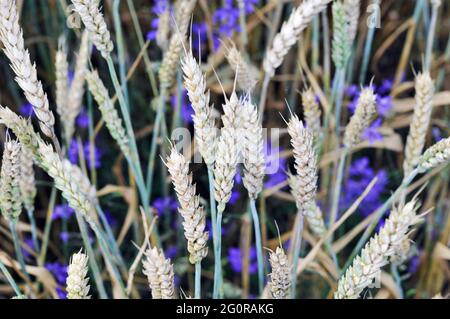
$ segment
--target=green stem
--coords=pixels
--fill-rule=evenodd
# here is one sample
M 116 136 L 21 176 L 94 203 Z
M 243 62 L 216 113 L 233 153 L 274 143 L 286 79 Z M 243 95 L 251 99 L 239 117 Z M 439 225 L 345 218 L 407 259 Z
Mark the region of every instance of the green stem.
M 432 11 L 431 20 L 428 32 L 426 44 L 425 62 L 424 67 L 425 70 L 430 70 L 431 64 L 432 53 L 434 38 L 435 32 L 439 6 L 437 5 L 432 5 Z
M 0 269 L 3 273 L 5 277 L 6 278 L 13 289 L 17 296 L 22 296 L 22 294 L 17 284 L 4 264 L 0 261 Z
M 222 287 L 222 276 L 221 253 L 221 248 L 222 226 L 222 217 L 224 209 L 224 205 L 220 203 L 217 209 L 217 221 L 215 237 L 216 244 L 215 251 L 215 259 L 214 278 L 213 295 L 213 299 L 218 299 L 221 293 Z
M 363 57 L 361 70 L 359 76 L 359 82 L 361 85 L 366 82 L 365 81 L 367 71 L 370 58 L 371 54 L 373 41 L 376 29 L 376 28 L 372 26 L 368 28 L 368 31 L 365 43 Z M 373 0 L 372 4 L 379 6 L 380 0 Z M 377 13 L 380 14 L 380 12 Z
M 50 195 L 50 199 L 47 211 L 46 222 L 44 228 L 44 234 L 42 242 L 38 264 L 39 266 L 43 266 L 46 259 L 46 256 L 48 245 L 51 230 L 52 222 L 52 216 L 56 198 L 57 190 L 55 187 L 53 187 Z
M 252 199 L 250 201 L 251 215 L 253 220 L 255 237 L 257 254 L 258 273 L 259 293 L 262 294 L 264 287 L 264 265 L 263 254 L 261 234 L 260 223 L 255 201 L 256 200 Z
M 195 265 L 195 299 L 200 299 L 201 297 L 201 262 L 197 262 Z
M 401 282 L 402 281 L 398 271 L 397 265 L 393 264 L 391 264 L 391 272 L 395 281 L 399 295 L 400 299 L 404 299 L 404 295 Z
M 114 0 L 113 7 L 113 17 L 116 34 L 116 42 L 118 55 L 120 80 L 122 87 L 126 100 L 128 100 L 127 80 L 126 77 L 125 53 L 124 41 L 123 36 L 123 32 L 121 23 L 120 10 L 120 6 L 121 0 Z
M 86 224 L 81 215 L 77 211 L 75 214 L 79 227 L 81 236 L 87 253 L 89 258 L 89 264 L 92 271 L 93 276 L 101 299 L 108 299 L 104 285 L 101 277 L 100 270 L 98 264 L 96 260 L 96 256 L 92 247 L 90 241 L 87 230 Z
M 296 293 L 297 271 L 299 260 L 301 248 L 302 240 L 302 236 L 304 224 L 304 215 L 302 211 L 298 211 L 297 215 L 297 219 L 296 226 L 294 230 L 294 240 L 292 254 L 292 272 L 291 295 L 291 299 L 295 299 Z
M 337 219 L 339 202 L 341 191 L 345 165 L 347 154 L 348 156 L 348 150 L 349 149 L 345 148 L 339 160 L 339 164 L 337 170 L 336 182 L 334 188 L 333 194 L 332 203 L 330 214 L 330 218 L 328 226 L 331 227 L 335 223 Z M 330 238 L 329 242 L 333 242 L 333 235 L 331 235 Z
M 27 271 L 23 253 L 20 245 L 20 241 L 17 230 L 16 225 L 17 227 L 17 220 L 13 220 L 9 221 L 10 230 L 13 238 L 14 247 L 17 259 L 20 265 L 21 270 L 25 276 L 28 281 L 31 282 L 31 280 Z
M 36 222 L 34 216 L 34 209 L 27 209 L 27 215 L 30 222 L 31 228 L 31 232 L 34 249 L 33 250 L 37 252 L 39 251 L 39 243 L 37 233 L 37 229 Z

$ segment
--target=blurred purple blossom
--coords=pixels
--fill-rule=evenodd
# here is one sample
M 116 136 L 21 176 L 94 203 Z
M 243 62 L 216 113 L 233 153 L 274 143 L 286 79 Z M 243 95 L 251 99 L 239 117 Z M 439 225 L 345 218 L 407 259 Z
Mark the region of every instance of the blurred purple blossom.
M 60 235 L 60 240 L 64 243 L 68 243 L 70 238 L 70 234 L 67 232 L 61 232 Z
M 340 200 L 340 211 L 344 210 L 351 206 L 354 202 L 361 194 L 373 178 L 377 176 L 378 180 L 372 189 L 362 202 L 358 209 L 362 215 L 367 216 L 377 209 L 382 203 L 382 196 L 386 191 L 386 187 L 388 183 L 387 171 L 383 170 L 376 172 L 370 167 L 369 159 L 367 157 L 363 157 L 354 161 L 351 165 L 349 171 L 349 176 L 343 188 L 343 195 Z
M 164 254 L 166 258 L 168 258 L 172 259 L 176 257 L 178 250 L 178 249 L 176 245 L 171 245 L 165 250 Z
M 76 139 L 72 139 L 68 152 L 68 157 L 71 163 L 76 164 L 78 164 L 79 158 L 79 145 L 77 140 Z M 91 149 L 89 141 L 87 141 L 83 146 L 83 156 L 85 159 L 89 168 L 91 167 Z M 94 150 L 94 161 L 95 159 L 94 166 L 95 168 L 99 168 L 101 165 L 101 158 L 102 154 L 99 148 L 94 145 L 93 152 Z
M 173 197 L 161 197 L 155 199 L 152 204 L 153 208 L 156 209 L 158 216 L 161 216 L 165 211 L 170 212 L 172 213 L 177 211 L 178 205 L 177 200 Z
M 194 111 L 190 103 L 188 97 L 187 92 L 184 88 L 181 94 L 181 104 L 180 113 L 181 117 L 184 122 L 184 123 L 189 124 L 193 123 L 193 119 L 192 116 L 194 115 Z M 171 97 L 171 105 L 174 110 L 177 106 L 178 101 L 177 100 L 177 96 L 176 94 Z
M 155 40 L 156 38 L 157 31 L 159 22 L 159 16 L 167 10 L 168 10 L 170 5 L 168 1 L 166 0 L 156 0 L 151 10 L 153 14 L 155 17 L 151 20 L 150 24 L 150 28 L 151 27 L 146 36 L 147 40 Z
M 20 114 L 25 117 L 30 117 L 34 115 L 33 107 L 30 103 L 26 103 L 22 105 L 19 110 Z
M 242 257 L 241 249 L 236 247 L 231 247 L 228 251 L 228 259 L 230 266 L 233 271 L 237 273 L 241 273 L 242 271 L 243 255 Z M 250 274 L 254 274 L 257 270 L 256 250 L 255 247 L 251 247 L 249 257 L 249 272 Z
M 389 96 L 385 96 L 383 97 L 379 95 L 377 97 L 377 106 L 378 114 L 383 117 L 387 117 L 386 116 L 392 108 L 393 107 L 392 98 Z
M 45 264 L 45 268 L 51 273 L 59 284 L 64 285 L 66 284 L 67 272 L 67 266 L 58 262 L 53 262 L 55 263 L 47 263 Z
M 53 211 L 52 218 L 52 220 L 60 219 L 64 219 L 67 220 L 74 214 L 74 210 L 67 204 L 59 204 L 61 205 L 56 205 Z
M 87 128 L 89 125 L 89 117 L 87 111 L 84 109 L 82 109 L 82 110 L 76 119 L 76 125 L 80 128 Z
M 286 159 L 280 156 L 281 149 L 273 147 L 270 143 L 266 143 L 264 147 L 266 164 L 266 170 L 267 178 L 265 182 L 265 188 L 270 188 L 275 186 L 283 182 L 287 179 L 286 172 L 287 168 L 286 163 Z
M 440 129 L 437 127 L 433 127 L 432 130 L 432 134 L 435 141 L 436 142 L 438 142 L 443 139 Z
M 372 144 L 376 141 L 378 141 L 382 140 L 383 135 L 379 132 L 379 128 L 381 127 L 382 122 L 381 118 L 378 118 L 367 128 L 365 130 L 362 135 L 362 136 L 364 140 L 368 140 L 370 144 Z
M 225 0 L 224 5 L 216 10 L 213 14 L 213 22 L 218 28 L 220 36 L 231 37 L 234 31 L 238 32 L 242 31 L 239 22 L 239 9 L 237 3 L 232 0 Z M 246 15 L 254 12 L 255 8 L 254 7 L 258 0 L 244 0 L 244 6 Z

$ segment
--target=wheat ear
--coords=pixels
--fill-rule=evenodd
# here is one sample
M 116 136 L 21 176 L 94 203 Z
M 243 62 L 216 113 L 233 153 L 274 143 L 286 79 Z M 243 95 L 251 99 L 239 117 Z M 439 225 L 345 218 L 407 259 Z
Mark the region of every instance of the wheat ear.
M 113 42 L 111 40 L 109 31 L 104 18 L 100 11 L 99 4 L 99 0 L 71 0 L 74 6 L 74 10 L 79 14 L 89 34 L 89 36 L 92 42 L 101 53 L 104 58 L 108 57 L 114 48 Z
M 20 154 L 20 189 L 25 209 L 29 212 L 32 212 L 34 209 L 34 202 L 37 192 L 35 181 L 34 168 L 33 170 L 34 157 L 31 151 L 27 148 L 22 146 Z
M 22 210 L 22 199 L 20 189 L 20 168 L 21 146 L 18 141 L 12 140 L 7 135 L 7 139 L 4 145 L 4 148 L 2 160 L 0 187 L 0 204 L 1 212 L 5 219 L 11 222 L 17 220 Z
M 240 89 L 246 92 L 251 92 L 257 84 L 259 75 L 258 70 L 255 66 L 246 61 L 233 42 L 232 47 L 228 50 L 226 56 L 227 60 L 231 67 L 235 71 L 237 78 L 237 84 Z
M 129 139 L 123 126 L 122 121 L 116 109 L 115 108 L 106 88 L 99 76 L 97 70 L 86 73 L 86 79 L 90 91 L 99 106 L 102 116 L 111 135 L 115 139 L 124 155 L 131 157 L 131 151 L 129 143 Z
M 219 210 L 223 210 L 230 199 L 234 182 L 238 161 L 238 151 L 236 135 L 236 130 L 233 128 L 228 128 L 224 127 L 221 131 L 221 135 L 217 147 L 216 158 L 214 170 L 214 180 L 215 198 L 218 203 Z
M 183 49 L 183 45 L 189 25 L 189 22 L 197 1 L 195 0 L 179 0 L 175 16 L 176 18 L 177 29 L 171 37 L 168 48 L 164 55 L 162 63 L 159 72 L 160 85 L 166 89 L 171 87 L 174 81 L 180 59 Z
M 356 37 L 357 32 L 358 28 L 358 22 L 360 15 L 360 0 L 344 0 L 344 8 L 346 19 L 348 24 L 347 31 L 348 38 L 350 45 L 352 45 Z
M 169 42 L 170 24 L 170 12 L 171 11 L 167 10 L 166 11 L 162 13 L 159 17 L 158 25 L 157 29 L 156 38 L 156 42 L 159 47 L 164 51 L 167 50 Z
M 71 258 L 70 264 L 67 271 L 68 275 L 66 281 L 67 299 L 90 299 L 89 292 L 90 287 L 89 284 L 89 278 L 87 278 L 88 268 L 88 256 L 80 251 L 80 252 L 73 254 Z
M 175 299 L 174 284 L 174 277 L 173 266 L 170 261 L 170 259 L 166 259 L 163 252 L 155 247 L 148 249 L 145 253 L 146 258 L 143 260 L 144 274 L 147 276 L 153 299 Z
M 66 137 L 69 141 L 73 134 L 75 121 L 81 110 L 84 93 L 84 87 L 87 70 L 87 65 L 89 58 L 89 35 L 87 31 L 84 31 L 82 35 L 81 42 L 77 57 L 75 68 L 74 77 L 68 94 L 67 111 L 68 122 L 65 123 L 66 131 Z
M 310 129 L 314 136 L 315 142 L 320 135 L 321 129 L 321 110 L 316 100 L 313 90 L 309 88 L 302 92 L 302 101 L 304 113 L 305 121 L 308 128 Z
M 184 75 L 184 85 L 187 91 L 189 99 L 194 110 L 193 120 L 194 124 L 194 130 L 195 138 L 199 148 L 200 153 L 208 166 L 210 166 L 214 163 L 216 144 L 216 132 L 214 120 L 212 113 L 212 107 L 209 103 L 210 99 L 210 93 L 206 88 L 206 81 L 204 75 L 201 70 L 199 65 L 193 56 L 191 51 L 182 58 L 182 68 Z
M 373 236 L 362 250 L 360 255 L 355 258 L 352 264 L 346 271 L 344 275 L 340 278 L 335 296 L 336 299 L 356 299 L 366 287 L 372 284 L 375 279 L 380 275 L 382 267 L 388 263 L 389 258 L 393 256 L 405 238 L 407 238 L 408 230 L 420 221 L 421 217 L 416 214 L 418 206 L 414 200 L 401 207 L 393 209 L 389 217 L 385 222 L 385 224 L 378 234 Z
M 418 168 L 419 172 L 423 173 L 439 165 L 450 162 L 450 137 L 448 137 L 440 141 L 435 144 L 427 149 L 422 156 L 418 159 Z
M 345 147 L 349 148 L 354 146 L 361 141 L 361 135 L 366 128 L 368 127 L 375 116 L 377 112 L 376 97 L 371 88 L 364 88 L 361 92 L 355 111 L 355 112 L 351 118 L 350 121 L 345 130 L 344 137 L 344 143 Z
M 291 274 L 292 268 L 284 251 L 281 247 L 277 247 L 274 253 L 272 250 L 270 253 L 269 260 L 272 270 L 272 272 L 268 275 L 269 279 L 269 288 L 272 298 L 277 299 L 288 299 L 291 282 Z
M 282 63 L 284 58 L 290 49 L 297 41 L 301 33 L 308 25 L 314 17 L 326 8 L 327 4 L 331 2 L 331 0 L 306 0 L 299 5 L 290 15 L 287 21 L 284 22 L 278 34 L 274 37 L 272 45 L 267 51 L 263 63 L 263 67 L 267 75 L 273 76 L 276 68 L 278 68 Z
M 31 63 L 29 52 L 24 45 L 23 31 L 19 24 L 19 18 L 15 0 L 0 0 L 0 39 L 4 46 L 4 51 L 11 63 L 11 67 L 16 75 L 15 79 L 23 91 L 28 101 L 33 107 L 33 109 L 39 121 L 40 128 L 45 135 L 53 139 L 56 147 L 60 147 L 54 132 L 54 125 L 55 121 L 54 116 L 49 107 L 49 103 L 47 97 L 42 88 L 42 83 L 37 79 L 36 65 Z
M 55 73 L 56 79 L 55 83 L 56 89 L 56 110 L 59 116 L 64 130 L 64 134 L 67 142 L 70 140 L 67 138 L 67 134 L 66 123 L 69 123 L 68 112 L 67 108 L 68 96 L 68 73 L 69 67 L 67 59 L 67 54 L 65 46 L 65 41 L 62 36 L 59 41 L 58 48 L 55 58 Z
M 256 107 L 247 99 L 243 107 L 243 124 L 242 131 L 244 140 L 243 143 L 242 151 L 244 166 L 244 175 L 243 182 L 251 199 L 255 200 L 262 189 L 265 172 L 265 167 L 263 131 Z
M 348 26 L 348 22 L 344 6 L 342 2 L 338 0 L 333 2 L 332 8 L 333 16 L 333 30 L 332 53 L 332 58 L 335 65 L 337 69 L 341 70 L 345 69 L 346 65 L 351 53 L 351 47 L 349 39 Z
M 415 104 L 413 117 L 411 121 L 410 128 L 406 143 L 405 152 L 405 157 L 403 165 L 404 176 L 408 176 L 417 164 L 424 147 L 426 135 L 430 124 L 432 109 L 432 100 L 434 92 L 434 85 L 429 73 L 428 71 L 417 75 L 415 81 L 415 89 L 416 93 L 415 98 Z
M 188 242 L 187 247 L 190 254 L 189 260 L 192 264 L 196 264 L 206 257 L 208 250 L 207 244 L 208 234 L 205 230 L 206 222 L 204 209 L 199 202 L 200 200 L 198 195 L 196 195 L 196 187 L 192 183 L 192 174 L 189 174 L 189 164 L 184 156 L 178 152 L 175 148 L 172 148 L 171 153 L 166 162 L 178 199 L 180 207 L 178 209 L 183 219 L 184 234 Z

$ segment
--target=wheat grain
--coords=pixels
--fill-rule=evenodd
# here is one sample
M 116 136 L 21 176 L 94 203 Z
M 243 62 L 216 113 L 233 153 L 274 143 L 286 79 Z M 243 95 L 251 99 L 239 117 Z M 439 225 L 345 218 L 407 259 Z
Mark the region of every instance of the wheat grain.
M 365 129 L 369 126 L 377 111 L 376 101 L 376 97 L 371 88 L 364 88 L 361 92 L 355 111 L 348 124 L 345 130 L 344 137 L 344 143 L 345 147 L 349 148 L 354 146 L 361 141 L 361 135 Z
M 88 268 L 88 256 L 80 251 L 80 252 L 73 254 L 71 258 L 70 265 L 68 266 L 66 283 L 67 297 L 69 299 L 90 299 L 89 292 L 90 287 L 89 284 L 89 278 L 87 278 Z
M 90 91 L 99 106 L 102 116 L 111 135 L 117 143 L 126 157 L 131 157 L 131 151 L 129 143 L 129 139 L 122 124 L 122 121 L 110 98 L 106 88 L 99 76 L 97 70 L 86 73 L 86 79 Z
M 423 173 L 439 165 L 450 162 L 450 137 L 448 137 L 440 141 L 435 144 L 427 149 L 422 156 L 418 159 L 418 168 L 419 172 Z
M 33 170 L 34 157 L 32 153 L 28 148 L 21 146 L 20 159 L 20 188 L 22 197 L 25 209 L 29 212 L 34 211 L 34 202 L 37 192 L 35 181 L 34 168 Z
M 434 85 L 429 73 L 428 71 L 417 75 L 415 81 L 415 89 L 416 93 L 415 98 L 415 104 L 413 117 L 411 121 L 410 128 L 406 143 L 405 152 L 405 158 L 403 164 L 404 177 L 408 176 L 411 171 L 417 164 L 424 147 L 426 135 L 430 124 L 432 109 L 432 100 L 434 92 Z
M 243 133 L 243 142 L 242 153 L 244 165 L 244 174 L 243 183 L 246 188 L 251 199 L 256 199 L 263 187 L 263 182 L 265 170 L 264 146 L 263 133 L 261 122 L 258 116 L 257 108 L 247 99 L 243 106 Z
M 180 0 L 178 4 L 175 17 L 176 17 L 177 29 L 171 37 L 168 48 L 164 55 L 159 72 L 160 85 L 166 89 L 171 87 L 175 78 L 183 48 L 183 43 L 185 40 L 186 34 L 188 30 L 190 19 L 196 4 L 196 0 Z
M 4 51 L 11 63 L 11 66 L 16 76 L 15 80 L 24 92 L 27 99 L 32 106 L 35 113 L 39 121 L 40 128 L 45 135 L 53 139 L 55 144 L 57 144 L 57 140 L 54 133 L 54 126 L 55 120 L 53 114 L 49 108 L 49 103 L 47 97 L 42 88 L 42 83 L 38 80 L 37 75 L 36 66 L 31 63 L 29 52 L 24 46 L 23 32 L 19 24 L 19 18 L 15 1 L 13 0 L 0 0 L 0 39 L 4 46 Z
M 341 70 L 345 69 L 346 65 L 351 53 L 351 45 L 349 39 L 349 27 L 345 9 L 343 3 L 339 1 L 335 1 L 332 6 L 333 18 L 333 30 L 332 53 L 332 58 L 335 64 L 336 68 Z
M 223 113 L 222 118 L 223 128 L 232 128 L 238 130 L 242 128 L 243 119 L 242 118 L 242 108 L 243 100 L 239 99 L 235 91 L 233 91 L 229 99 L 227 98 L 223 107 L 224 115 Z
M 287 21 L 283 23 L 280 31 L 274 38 L 271 46 L 267 51 L 263 63 L 263 67 L 267 76 L 273 76 L 276 68 L 278 68 L 282 63 L 289 50 L 297 41 L 301 33 L 308 25 L 315 16 L 325 9 L 327 5 L 332 0 L 306 0 L 299 5 L 290 15 Z
M 219 210 L 224 210 L 225 206 L 231 198 L 231 194 L 234 183 L 234 179 L 236 172 L 238 161 L 238 149 L 236 141 L 236 130 L 233 128 L 228 128 L 224 127 L 221 131 L 221 135 L 218 142 L 216 156 L 214 171 L 214 180 L 215 198 L 218 203 Z
M 321 111 L 319 105 L 316 100 L 313 90 L 309 88 L 302 92 L 302 102 L 304 111 L 304 115 L 307 128 L 310 129 L 314 136 L 314 140 L 316 141 L 320 135 L 321 129 Z
M 257 84 L 259 75 L 258 70 L 255 66 L 245 60 L 244 58 L 233 43 L 232 47 L 227 51 L 226 57 L 232 69 L 236 72 L 237 82 L 238 87 L 242 90 L 246 92 L 251 92 Z
M 293 147 L 296 173 L 300 180 L 298 180 L 300 187 L 294 190 L 300 211 L 305 211 L 310 203 L 315 200 L 317 184 L 317 174 L 316 157 L 313 145 L 313 134 L 309 129 L 304 127 L 303 123 L 302 123 L 295 114 L 291 118 L 288 124 L 288 131 L 291 137 L 291 144 Z
M 357 32 L 358 28 L 358 21 L 360 14 L 360 0 L 344 0 L 344 8 L 346 19 L 348 24 L 347 31 L 348 38 L 350 45 L 352 45 L 356 37 Z
M 12 140 L 7 135 L 7 139 L 4 145 L 4 149 L 2 159 L 2 164 L 0 176 L 1 176 L 0 185 L 0 204 L 1 212 L 5 219 L 11 222 L 17 220 L 22 210 L 22 199 L 20 189 L 20 168 L 21 146 L 18 141 Z
M 68 85 L 69 80 L 68 77 L 68 71 L 69 67 L 67 59 L 67 54 L 65 46 L 65 40 L 62 36 L 59 42 L 58 49 L 56 53 L 55 62 L 55 73 L 56 79 L 55 83 L 56 89 L 56 110 L 59 115 L 63 128 L 65 137 L 67 142 L 69 142 L 67 135 L 66 123 L 69 123 L 68 113 L 67 109 Z
M 69 141 L 73 135 L 74 129 L 75 121 L 81 110 L 82 106 L 82 102 L 84 94 L 84 87 L 87 70 L 87 65 L 89 58 L 89 35 L 87 31 L 84 31 L 82 35 L 81 42 L 77 57 L 74 75 L 73 79 L 68 95 L 68 101 L 66 105 L 67 109 L 67 121 L 69 122 L 64 123 L 66 130 L 66 137 Z
M 382 267 L 388 263 L 388 259 L 394 255 L 407 235 L 409 228 L 415 225 L 421 220 L 421 216 L 416 214 L 418 206 L 414 200 L 401 207 L 393 209 L 389 217 L 385 222 L 385 224 L 378 234 L 374 235 L 362 250 L 360 255 L 355 258 L 352 264 L 346 271 L 339 281 L 337 290 L 335 294 L 335 299 L 354 299 L 359 297 L 360 293 L 374 281 L 380 274 Z
M 182 60 L 182 68 L 184 75 L 184 83 L 189 99 L 194 110 L 193 121 L 195 138 L 198 145 L 199 151 L 208 166 L 210 166 L 214 163 L 216 144 L 216 133 L 214 119 L 212 115 L 212 107 L 209 103 L 210 97 L 210 93 L 206 89 L 206 80 L 198 64 L 190 51 Z
M 74 10 L 79 14 L 86 28 L 89 33 L 89 37 L 92 42 L 101 53 L 104 58 L 108 57 L 114 48 L 113 42 L 111 40 L 109 31 L 104 18 L 99 8 L 99 0 L 71 0 L 74 6 Z
M 153 299 L 175 299 L 174 284 L 174 277 L 173 266 L 170 261 L 170 259 L 166 259 L 163 254 L 162 250 L 160 251 L 155 247 L 148 249 L 145 254 L 146 258 L 143 260 L 144 274 L 147 276 Z
M 277 247 L 275 252 L 271 251 L 269 259 L 272 271 L 269 275 L 269 288 L 272 298 L 277 299 L 287 299 L 289 294 L 291 279 L 291 268 L 292 268 L 284 251 L 281 247 Z
M 205 230 L 206 222 L 204 209 L 199 202 L 200 200 L 198 195 L 196 195 L 196 187 L 192 183 L 192 174 L 189 174 L 189 165 L 185 157 L 174 148 L 172 148 L 170 155 L 167 160 L 166 165 L 168 168 L 178 199 L 180 207 L 178 209 L 183 219 L 184 234 L 188 242 L 187 247 L 190 254 L 189 259 L 192 264 L 196 264 L 206 257 L 208 250 L 207 244 L 208 234 Z

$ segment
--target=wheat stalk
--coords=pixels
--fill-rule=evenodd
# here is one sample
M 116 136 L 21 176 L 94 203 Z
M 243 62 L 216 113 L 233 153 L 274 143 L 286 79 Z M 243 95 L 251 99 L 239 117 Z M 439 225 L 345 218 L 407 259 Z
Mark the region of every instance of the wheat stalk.
M 242 127 L 243 139 L 242 151 L 244 166 L 244 175 L 243 182 L 251 199 L 255 200 L 263 188 L 263 184 L 265 169 L 263 130 L 261 125 L 256 106 L 247 99 L 242 107 L 243 111 L 243 129 Z
M 20 158 L 20 189 L 25 209 L 29 212 L 32 212 L 34 209 L 34 202 L 37 192 L 35 181 L 34 168 L 33 170 L 34 157 L 32 153 L 29 149 L 25 147 L 21 147 Z
M 11 140 L 8 135 L 5 144 L 2 159 L 2 164 L 0 176 L 1 176 L 0 185 L 0 204 L 1 212 L 5 219 L 12 222 L 17 220 L 22 210 L 22 200 L 20 188 L 21 168 L 20 162 L 21 154 L 21 146 L 17 140 Z
M 418 168 L 419 172 L 423 173 L 439 165 L 450 162 L 450 137 L 448 137 L 440 141 L 435 144 L 427 149 L 424 153 L 418 160 Z
M 292 46 L 296 43 L 299 38 L 301 33 L 308 25 L 315 16 L 325 9 L 327 5 L 332 0 L 306 0 L 299 5 L 290 15 L 287 21 L 284 22 L 279 33 L 275 35 L 271 46 L 267 51 L 263 63 L 263 67 L 267 76 L 273 76 L 276 68 L 278 68 L 282 63 L 284 58 Z
M 360 14 L 360 0 L 344 0 L 343 5 L 344 3 L 344 8 L 346 19 L 348 24 L 347 31 L 348 40 L 350 44 L 351 45 L 352 45 L 356 37 L 356 36 L 358 29 L 358 22 Z
M 187 91 L 189 99 L 194 110 L 193 120 L 194 124 L 194 132 L 196 141 L 198 145 L 199 151 L 208 166 L 211 166 L 214 162 L 216 145 L 215 126 L 214 119 L 212 115 L 212 107 L 209 103 L 210 97 L 210 93 L 206 89 L 206 80 L 198 64 L 192 54 L 192 52 L 188 52 L 182 59 L 182 68 L 184 75 L 184 85 Z
M 291 142 L 293 149 L 296 173 L 297 173 L 299 186 L 292 190 L 295 195 L 299 210 L 303 213 L 307 210 L 310 203 L 315 201 L 315 198 L 317 186 L 317 172 L 316 157 L 313 145 L 313 133 L 307 128 L 305 128 L 303 124 L 295 114 L 291 118 L 288 124 L 288 131 L 291 138 Z
M 111 40 L 109 31 L 104 18 L 99 8 L 99 0 L 71 0 L 74 6 L 74 10 L 79 14 L 89 34 L 90 39 L 101 53 L 104 58 L 107 58 L 113 50 L 114 48 L 113 42 Z
M 355 112 L 351 118 L 350 121 L 345 130 L 344 137 L 344 143 L 345 147 L 349 148 L 354 146 L 361 141 L 361 135 L 363 132 L 370 124 L 376 114 L 377 110 L 376 101 L 376 96 L 371 88 L 364 88 L 361 92 L 355 111 Z
M 66 281 L 67 299 L 90 299 L 89 292 L 90 287 L 89 284 L 89 278 L 87 278 L 88 268 L 88 256 L 80 251 L 80 252 L 73 254 L 71 258 L 70 264 L 67 271 L 68 275 Z
M 183 48 L 183 44 L 188 30 L 190 19 L 196 4 L 196 0 L 179 0 L 175 16 L 176 19 L 177 29 L 171 37 L 168 48 L 164 55 L 159 72 L 160 85 L 166 89 L 171 87 L 175 78 Z
M 233 42 L 232 47 L 227 51 L 226 56 L 228 62 L 233 70 L 235 71 L 237 79 L 237 84 L 240 89 L 246 92 L 251 92 L 257 84 L 259 75 L 258 70 L 255 66 L 250 63 L 246 61 Z
M 308 128 L 310 129 L 314 136 L 316 142 L 321 132 L 321 111 L 319 105 L 316 100 L 313 90 L 309 88 L 302 92 L 302 101 L 304 112 L 305 121 Z
M 414 113 L 411 121 L 410 128 L 406 143 L 405 152 L 405 158 L 403 164 L 404 177 L 408 176 L 416 165 L 424 147 L 426 135 L 430 124 L 432 109 L 432 100 L 434 92 L 434 85 L 429 73 L 428 71 L 417 75 L 415 81 L 415 92 L 416 90 Z
M 4 51 L 11 63 L 11 67 L 16 75 L 16 81 L 24 92 L 27 99 L 32 106 L 38 120 L 41 129 L 44 134 L 52 139 L 56 147 L 60 147 L 54 132 L 54 125 L 55 121 L 54 116 L 49 107 L 49 103 L 47 97 L 42 88 L 42 83 L 37 79 L 36 65 L 31 63 L 29 52 L 24 45 L 23 31 L 19 24 L 19 18 L 15 1 L 13 0 L 0 0 L 0 39 L 4 46 Z
M 67 54 L 65 46 L 65 41 L 62 36 L 59 41 L 58 48 L 55 58 L 55 73 L 56 79 L 55 83 L 56 89 L 56 110 L 59 115 L 64 131 L 66 142 L 69 142 L 68 133 L 67 135 L 66 123 L 69 123 L 68 112 L 67 108 L 68 96 L 68 71 L 69 67 L 67 59 Z
M 352 264 L 346 271 L 339 281 L 337 290 L 335 293 L 335 299 L 353 299 L 358 298 L 362 291 L 371 284 L 380 275 L 382 267 L 388 263 L 388 259 L 394 255 L 407 235 L 409 228 L 418 223 L 422 218 L 416 214 L 419 205 L 413 200 L 402 207 L 394 208 L 379 233 L 373 236 L 363 249 L 360 255 L 355 258 Z
M 224 209 L 231 197 L 232 190 L 238 162 L 238 149 L 236 135 L 236 130 L 233 128 L 228 128 L 224 127 L 221 131 L 221 135 L 218 142 L 216 156 L 214 171 L 214 182 L 215 198 L 218 203 L 219 211 Z
M 87 70 L 87 65 L 89 58 L 89 35 L 87 31 L 84 31 L 82 35 L 80 47 L 78 53 L 75 69 L 74 76 L 68 95 L 68 101 L 66 105 L 67 109 L 67 118 L 68 122 L 64 123 L 66 130 L 66 137 L 69 141 L 73 134 L 75 121 L 81 110 L 84 93 L 84 86 Z
M 174 284 L 174 277 L 173 266 L 170 261 L 170 259 L 166 259 L 163 252 L 155 247 L 148 249 L 145 253 L 146 258 L 143 260 L 144 274 L 147 276 L 153 299 L 175 299 Z
M 200 200 L 198 195 L 196 195 L 196 187 L 192 183 L 192 174 L 189 174 L 189 165 L 185 157 L 174 148 L 172 148 L 170 155 L 167 159 L 166 165 L 168 168 L 178 199 L 180 206 L 178 210 L 183 218 L 184 233 L 188 243 L 187 248 L 190 254 L 189 261 L 193 264 L 199 263 L 202 259 L 206 257 L 208 250 L 207 244 L 208 234 L 205 230 L 206 222 L 204 209 L 199 202 Z
M 272 250 L 270 253 L 269 260 L 272 270 L 272 272 L 268 275 L 269 281 L 268 285 L 272 298 L 277 299 L 286 299 L 288 298 L 291 282 L 291 268 L 292 268 L 284 251 L 281 247 L 277 247 L 274 253 Z
M 102 116 L 111 135 L 118 144 L 124 155 L 129 157 L 132 155 L 129 143 L 129 139 L 123 126 L 122 121 L 110 98 L 106 88 L 99 76 L 97 70 L 86 73 L 86 79 L 90 91 L 99 106 Z

